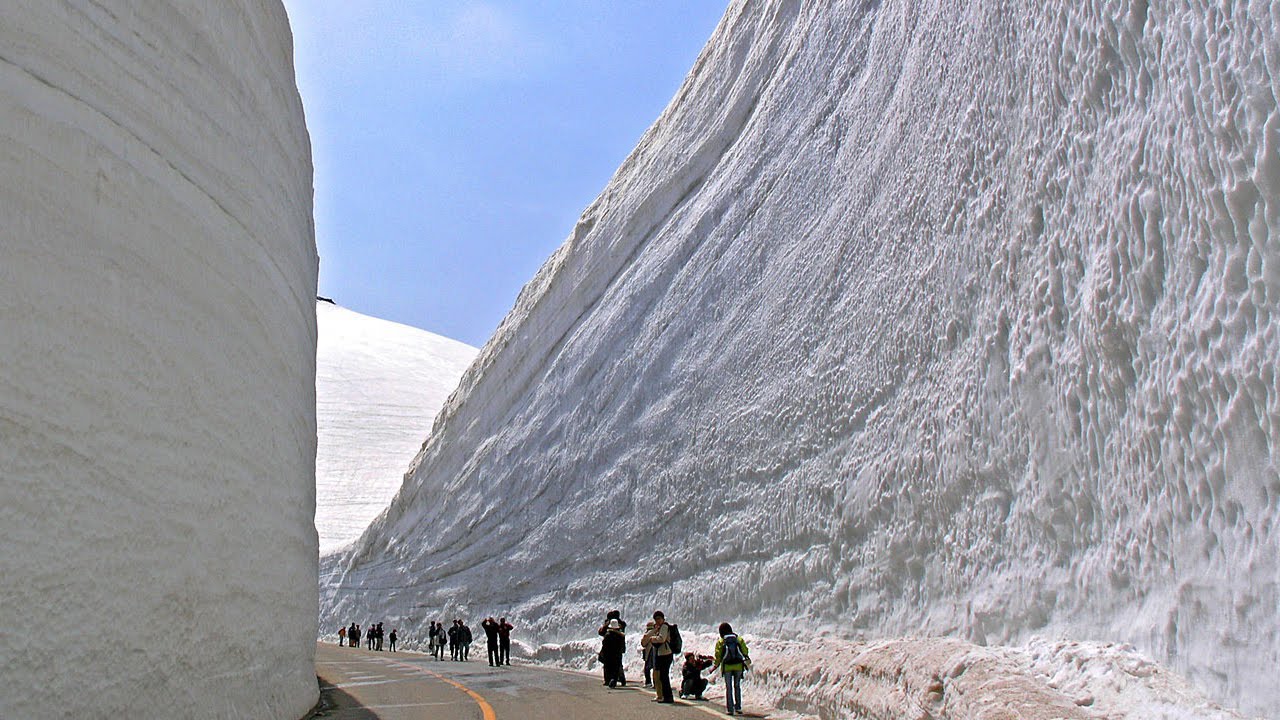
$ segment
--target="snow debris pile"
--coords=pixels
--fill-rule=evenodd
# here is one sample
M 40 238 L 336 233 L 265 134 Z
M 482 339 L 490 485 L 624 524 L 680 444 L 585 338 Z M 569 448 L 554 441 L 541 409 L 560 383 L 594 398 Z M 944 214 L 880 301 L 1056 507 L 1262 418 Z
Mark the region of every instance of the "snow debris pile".
M 376 617 L 410 630 L 459 608 L 506 613 L 533 645 L 587 638 L 610 607 L 635 620 L 660 607 L 691 631 L 727 619 L 750 637 L 947 637 L 1018 648 L 1032 637 L 1132 645 L 1225 705 L 1267 715 L 1280 699 L 1273 669 L 1280 660 L 1280 481 L 1275 458 L 1280 439 L 1280 112 L 1280 16 L 1267 4 L 845 2 L 734 1 L 684 85 L 570 236 L 524 291 L 445 409 L 390 508 L 349 551 L 322 559 L 323 626 Z
M 891 720 L 906 718 L 980 718 L 987 720 L 1101 720 L 1105 718 L 1239 720 L 1241 716 L 1210 701 L 1180 678 L 1135 651 L 1131 646 L 1068 642 L 1050 642 L 1037 638 L 1026 645 L 1014 647 L 983 647 L 953 638 L 911 638 L 858 643 L 825 639 L 806 643 L 770 642 L 759 643 L 751 691 L 771 700 L 776 706 L 814 713 L 823 718 L 852 717 Z
M 403 481 L 404 473 L 430 431 L 432 421 L 478 352 L 471 346 L 415 328 L 359 314 L 328 302 L 317 302 L 318 329 L 317 368 L 316 382 L 318 442 L 316 461 L 316 527 L 322 554 L 355 540 L 379 512 L 385 509 Z
M 0 634 L 0 714 L 7 718 L 298 718 L 318 697 L 314 665 L 317 546 L 314 528 L 314 383 L 316 253 L 313 239 L 309 142 L 292 69 L 291 35 L 279 2 L 154 3 L 9 0 L 0 11 L 0 294 L 0 601 L 7 630 Z M 263 642 L 247 641 L 244 628 L 270 632 Z

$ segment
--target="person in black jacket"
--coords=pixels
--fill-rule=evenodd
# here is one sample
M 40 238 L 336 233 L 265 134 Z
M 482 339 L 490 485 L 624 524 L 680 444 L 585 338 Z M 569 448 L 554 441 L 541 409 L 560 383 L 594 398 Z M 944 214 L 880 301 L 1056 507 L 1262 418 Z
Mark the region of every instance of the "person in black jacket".
M 488 617 L 481 623 L 486 635 L 488 654 L 488 659 L 490 667 L 499 665 L 498 623 L 493 617 Z
M 710 683 L 707 679 L 702 677 L 702 671 L 713 665 L 715 661 L 714 657 L 692 653 L 686 653 L 682 671 L 682 684 L 680 694 L 681 698 L 692 698 L 696 700 L 705 700 L 703 694 Z
M 626 648 L 625 634 L 621 620 L 617 618 L 612 618 L 599 630 L 603 639 L 599 657 L 603 666 L 604 684 L 610 688 L 614 688 L 620 683 L 625 686 L 625 680 L 622 675 L 622 663 Z
M 465 662 L 469 660 L 469 648 L 473 640 L 473 635 L 471 630 L 465 621 L 459 620 L 459 636 L 461 660 Z
M 460 620 L 455 619 L 447 631 L 447 636 L 451 654 L 451 659 L 457 662 L 460 658 Z
M 499 619 L 498 629 L 499 643 L 499 664 L 503 664 L 510 665 L 510 632 L 515 628 L 511 624 L 507 622 L 505 616 Z

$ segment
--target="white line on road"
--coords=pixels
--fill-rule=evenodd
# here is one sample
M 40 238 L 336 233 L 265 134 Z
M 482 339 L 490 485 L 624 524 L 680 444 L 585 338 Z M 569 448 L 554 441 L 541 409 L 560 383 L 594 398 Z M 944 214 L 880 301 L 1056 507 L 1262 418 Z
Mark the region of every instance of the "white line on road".
M 389 709 L 409 708 L 420 707 L 427 707 L 450 706 L 459 704 L 460 702 L 452 701 L 450 702 L 418 703 L 410 704 L 393 704 L 371 705 L 362 705 L 361 708 L 370 710 Z
M 352 682 L 345 682 L 332 685 L 332 687 L 339 689 L 344 689 L 358 687 L 409 682 L 416 680 L 416 678 L 398 678 L 394 679 L 369 680 Z

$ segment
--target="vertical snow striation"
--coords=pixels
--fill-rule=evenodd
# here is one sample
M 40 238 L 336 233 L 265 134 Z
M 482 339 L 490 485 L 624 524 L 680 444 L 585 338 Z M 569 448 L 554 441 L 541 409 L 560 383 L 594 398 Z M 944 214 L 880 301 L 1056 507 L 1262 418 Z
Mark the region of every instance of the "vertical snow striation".
M 314 381 L 316 256 L 312 230 L 310 148 L 293 73 L 288 21 L 279 2 L 156 3 L 13 0 L 0 7 L 0 319 L 0 616 L 0 715 L 9 718 L 97 717 L 298 718 L 313 705 L 317 543 L 314 527 Z
M 360 314 L 325 301 L 316 303 L 318 330 L 316 390 L 317 400 L 316 523 L 321 553 L 332 551 L 355 540 L 375 516 L 384 510 L 402 483 L 404 472 L 428 435 L 432 421 L 476 355 L 478 349 L 422 330 Z
M 512 608 L 535 642 L 580 637 L 608 606 L 639 614 L 659 605 L 688 624 L 743 618 L 746 632 L 776 636 L 827 631 L 846 636 L 950 634 L 987 644 L 1021 642 L 1032 634 L 1129 643 L 1181 671 L 1216 698 L 1258 713 L 1280 701 L 1272 670 L 1280 659 L 1280 481 L 1275 458 L 1280 436 L 1280 112 L 1280 14 L 1269 4 L 794 2 L 734 1 L 680 92 L 525 292 L 444 410 L 395 502 L 354 548 L 322 563 L 322 620 L 327 626 L 367 616 L 425 625 L 438 607 Z

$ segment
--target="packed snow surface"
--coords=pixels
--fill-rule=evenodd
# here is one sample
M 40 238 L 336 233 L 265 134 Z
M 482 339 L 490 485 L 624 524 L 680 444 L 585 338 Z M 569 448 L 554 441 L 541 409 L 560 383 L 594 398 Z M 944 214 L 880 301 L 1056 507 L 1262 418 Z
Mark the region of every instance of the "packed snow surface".
M 314 672 L 317 542 L 313 525 L 315 429 L 314 379 L 316 255 L 313 239 L 309 140 L 293 75 L 291 37 L 284 10 L 276 1 L 166 2 L 6 0 L 0 9 L 0 465 L 0 718 L 299 718 L 318 698 Z
M 981 645 L 1024 647 L 1031 637 L 1128 645 L 1229 706 L 1269 716 L 1280 699 L 1280 480 L 1275 453 L 1280 442 L 1280 6 L 1270 3 L 814 2 L 735 0 L 679 93 L 517 302 L 447 405 L 395 501 L 353 548 L 322 560 L 323 626 L 377 617 L 414 630 L 456 612 L 506 611 L 532 646 L 588 638 L 610 606 L 636 620 L 658 606 L 691 631 L 728 618 L 762 638 L 947 636 Z
M 375 516 L 385 509 L 403 482 L 405 471 L 430 432 L 432 421 L 476 355 L 476 348 L 423 330 L 363 315 L 328 302 L 316 303 L 318 334 L 316 391 L 318 443 L 316 461 L 316 525 L 321 553 L 331 551 L 357 538 Z

